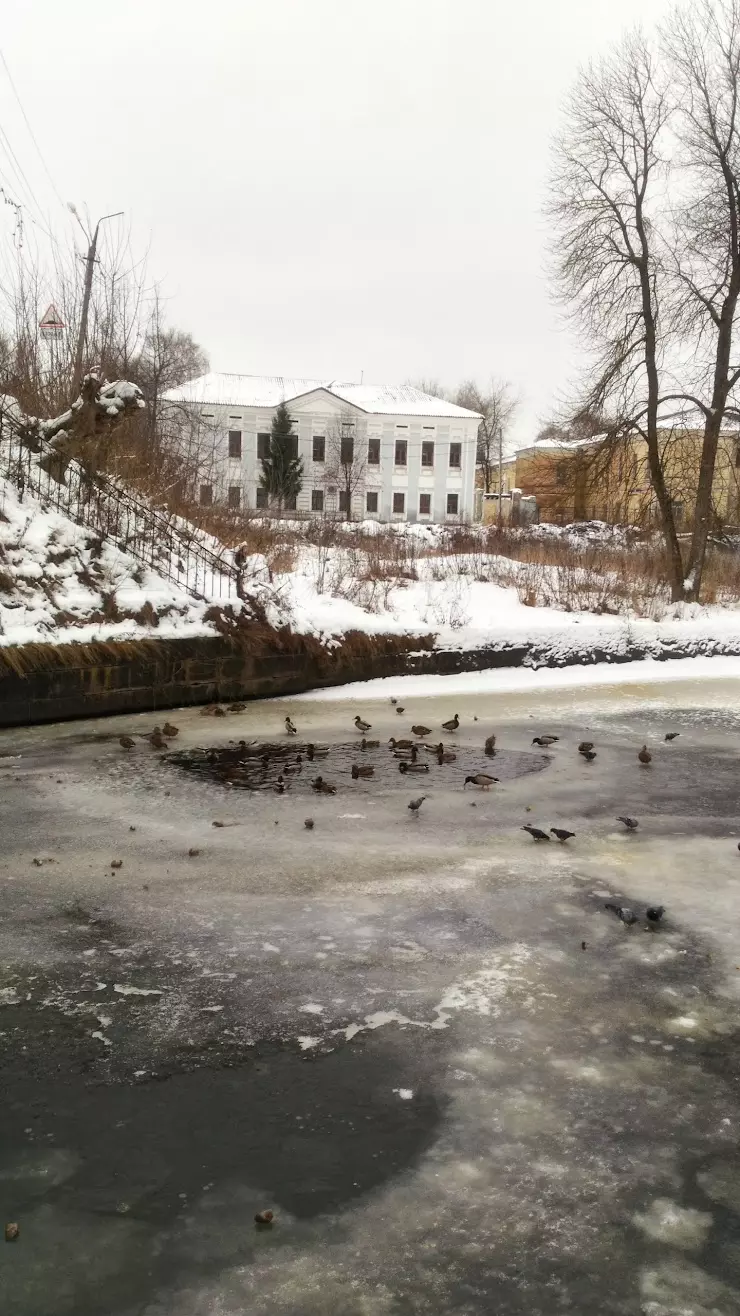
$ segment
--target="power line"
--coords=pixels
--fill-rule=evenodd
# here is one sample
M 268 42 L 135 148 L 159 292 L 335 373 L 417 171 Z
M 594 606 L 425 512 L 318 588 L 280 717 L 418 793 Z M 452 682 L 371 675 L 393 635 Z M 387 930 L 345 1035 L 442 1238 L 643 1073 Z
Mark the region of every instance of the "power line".
M 0 58 L 12 90 L 19 107 L 31 139 L 35 147 L 53 190 L 60 204 L 65 205 L 56 186 L 38 142 L 34 133 L 14 82 L 2 49 L 0 49 Z

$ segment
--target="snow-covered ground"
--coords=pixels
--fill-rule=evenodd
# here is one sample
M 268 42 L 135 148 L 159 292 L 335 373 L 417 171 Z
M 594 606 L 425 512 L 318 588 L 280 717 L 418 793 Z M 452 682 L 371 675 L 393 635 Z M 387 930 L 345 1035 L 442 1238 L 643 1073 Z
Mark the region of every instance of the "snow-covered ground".
M 271 572 L 266 559 L 257 553 L 245 561 L 245 584 L 250 594 L 258 596 L 273 624 L 289 623 L 296 631 L 313 634 L 329 645 L 351 630 L 374 634 L 434 636 L 437 648 L 463 650 L 532 646 L 531 663 L 563 664 L 581 658 L 616 658 L 640 651 L 657 656 L 667 646 L 702 654 L 740 653 L 740 608 L 669 604 L 658 599 L 654 619 L 623 613 L 617 616 L 525 605 L 519 575 L 529 564 L 484 552 L 440 556 L 439 527 L 409 526 L 398 536 L 418 545 L 411 564 L 400 555 L 397 572 L 373 571 L 363 551 L 294 541 L 291 569 Z M 76 523 L 59 510 L 45 508 L 28 490 L 21 499 L 12 483 L 0 480 L 0 644 L 86 642 L 94 640 L 207 635 L 217 632 L 206 615 L 214 603 L 237 602 L 214 575 L 199 598 L 123 549 L 114 541 Z M 182 522 L 175 527 L 177 534 L 198 534 L 208 548 L 223 552 L 222 546 Z M 550 576 L 551 596 L 557 598 L 557 566 L 538 567 Z M 379 529 L 372 523 L 359 527 L 370 542 Z

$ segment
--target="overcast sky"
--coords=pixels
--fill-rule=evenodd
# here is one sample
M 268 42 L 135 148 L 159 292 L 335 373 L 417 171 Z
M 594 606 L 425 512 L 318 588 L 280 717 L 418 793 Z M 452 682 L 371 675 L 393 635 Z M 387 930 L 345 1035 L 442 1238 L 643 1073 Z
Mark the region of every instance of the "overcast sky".
M 59 197 L 55 194 L 0 65 L 0 181 L 22 201 L 26 182 L 55 232 L 68 221 L 59 198 L 87 205 L 92 217 L 124 208 L 138 249 L 151 248 L 150 267 L 168 293 L 170 318 L 202 342 L 216 370 L 398 382 L 423 375 L 453 386 L 465 378 L 508 377 L 523 400 L 515 437 L 526 442 L 551 411 L 578 357 L 551 304 L 544 270 L 546 229 L 542 216 L 550 140 L 564 94 L 582 62 L 601 51 L 633 21 L 649 24 L 668 9 L 661 0 L 371 0 L 129 0 L 123 5 L 82 0 L 37 0 L 5 7 L 0 45 Z M 23 190 L 7 154 L 8 142 L 25 176 Z

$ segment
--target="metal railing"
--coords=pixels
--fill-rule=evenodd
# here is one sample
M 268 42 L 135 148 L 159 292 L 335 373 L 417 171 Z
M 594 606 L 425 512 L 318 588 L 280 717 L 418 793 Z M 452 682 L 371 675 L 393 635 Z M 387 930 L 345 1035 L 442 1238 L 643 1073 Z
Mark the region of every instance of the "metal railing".
M 201 541 L 195 529 L 191 534 L 108 477 L 98 474 L 90 477 L 77 462 L 70 463 L 62 483 L 39 465 L 39 457 L 26 446 L 12 426 L 0 425 L 0 474 L 16 487 L 20 501 L 28 491 L 45 506 L 56 508 L 73 521 L 94 533 L 114 539 L 120 549 L 198 598 L 230 598 L 237 593 L 237 571 L 226 548 L 223 557 Z

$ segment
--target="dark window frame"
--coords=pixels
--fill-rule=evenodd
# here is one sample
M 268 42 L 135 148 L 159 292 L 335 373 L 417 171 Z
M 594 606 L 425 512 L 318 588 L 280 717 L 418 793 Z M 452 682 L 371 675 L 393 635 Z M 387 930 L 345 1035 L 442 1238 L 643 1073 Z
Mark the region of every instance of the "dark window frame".
M 399 491 L 394 491 L 392 499 L 392 510 L 394 515 L 403 515 L 406 511 L 406 497 L 405 492 Z M 401 500 L 402 506 L 398 507 L 396 505 L 397 500 Z
M 268 492 L 263 486 L 258 486 L 256 490 L 255 506 L 258 509 L 264 510 L 269 508 L 269 497 Z
M 323 489 L 312 489 L 311 494 L 311 511 L 322 513 L 324 510 L 324 493 Z
M 367 465 L 379 466 L 381 461 L 381 442 L 380 438 L 369 438 L 368 442 Z
M 394 466 L 404 468 L 408 466 L 408 440 L 404 439 L 396 439 L 394 450 Z M 399 460 L 399 453 L 402 453 L 403 460 Z
M 265 460 L 269 459 L 270 453 L 270 444 L 271 434 L 268 432 L 257 433 L 257 460 Z
M 228 430 L 228 454 L 230 459 L 241 459 L 242 455 L 242 430 Z
M 419 516 L 431 516 L 431 494 L 427 493 L 421 493 L 419 496 Z M 423 500 L 426 500 L 427 504 L 426 510 L 422 505 Z
M 312 460 L 316 463 L 324 463 L 326 459 L 326 439 L 325 435 L 314 435 L 312 445 Z
M 377 491 L 366 491 L 366 511 L 370 514 L 378 514 L 379 508 L 379 495 Z M 370 499 L 374 499 L 374 506 L 370 507 Z
M 199 505 L 203 507 L 209 507 L 213 506 L 213 485 L 200 485 L 199 492 Z
M 353 434 L 343 434 L 340 439 L 340 464 L 344 466 L 351 466 L 354 461 L 354 444 L 355 442 Z
M 421 467 L 427 469 L 433 469 L 434 465 L 434 450 L 435 446 L 433 441 L 424 440 L 421 445 Z M 424 458 L 430 458 L 428 461 Z
M 238 510 L 241 506 L 242 490 L 241 485 L 229 485 L 227 493 L 227 502 L 230 509 L 234 510 Z
M 446 516 L 455 516 L 459 515 L 459 495 L 456 493 L 452 493 L 448 492 L 446 496 Z M 454 500 L 455 505 L 453 510 L 450 505 L 451 500 Z
M 462 468 L 462 443 L 458 441 L 450 443 L 449 450 L 449 468 L 458 470 Z

